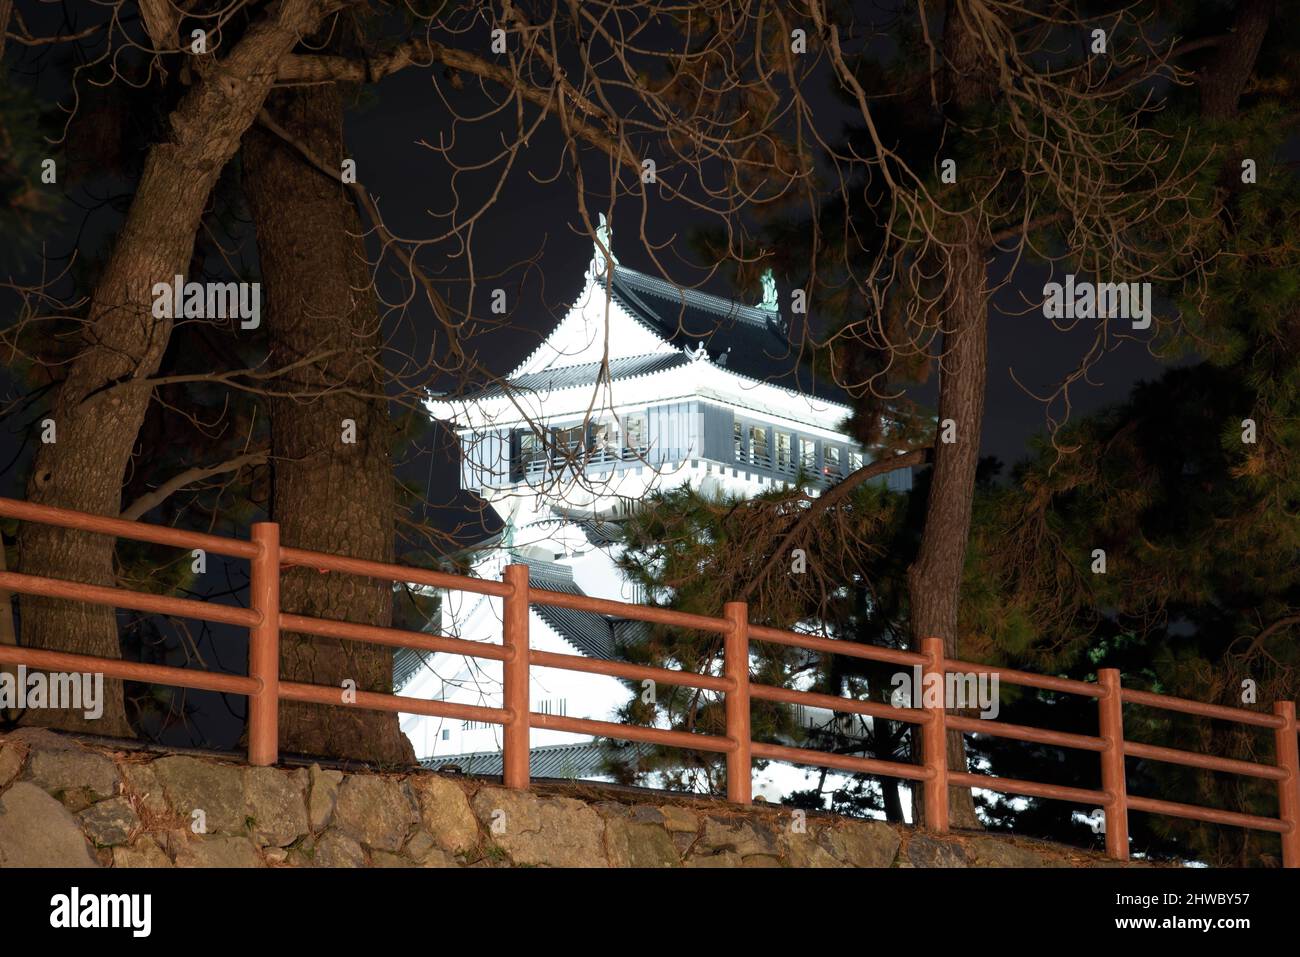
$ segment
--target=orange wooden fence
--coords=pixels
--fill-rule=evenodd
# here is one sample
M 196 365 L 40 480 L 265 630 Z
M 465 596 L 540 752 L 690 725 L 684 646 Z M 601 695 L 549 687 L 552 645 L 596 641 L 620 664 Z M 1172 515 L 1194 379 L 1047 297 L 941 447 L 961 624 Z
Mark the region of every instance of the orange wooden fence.
M 251 635 L 247 677 L 0 644 L 0 662 L 50 671 L 97 672 L 109 677 L 248 696 L 248 759 L 257 766 L 278 761 L 278 701 L 285 700 L 488 722 L 504 726 L 504 783 L 512 789 L 529 786 L 529 729 L 536 727 L 724 754 L 728 801 L 750 804 L 752 760 L 769 759 L 922 782 L 925 828 L 948 831 L 947 789 L 976 787 L 1004 793 L 1062 800 L 1104 809 L 1107 854 L 1118 860 L 1128 859 L 1128 812 L 1134 810 L 1279 833 L 1286 867 L 1300 867 L 1300 769 L 1295 703 L 1278 701 L 1270 714 L 1194 701 L 1122 687 L 1117 669 L 1101 669 L 1096 684 L 945 658 L 942 640 L 927 638 L 920 653 L 826 639 L 750 623 L 745 602 L 728 603 L 721 618 L 532 588 L 526 565 L 508 565 L 501 583 L 281 546 L 276 523 L 255 523 L 250 542 L 0 498 L 0 516 L 250 560 L 250 605 L 248 609 L 10 572 L 0 572 L 0 589 L 247 627 Z M 940 703 L 910 708 L 760 684 L 749 679 L 749 649 L 754 640 L 920 668 L 925 681 L 944 681 L 948 673 L 997 675 L 1002 682 L 1095 698 L 1098 708 L 1098 735 L 1066 733 L 952 714 Z M 449 653 L 503 662 L 503 702 L 496 708 L 361 691 L 345 703 L 339 688 L 280 680 L 278 639 L 282 631 Z M 500 646 L 400 629 L 308 617 L 280 610 L 280 570 L 289 565 L 494 596 L 503 599 L 503 640 Z M 726 735 L 683 732 L 529 711 L 529 676 L 533 665 L 710 690 L 724 694 Z M 547 605 L 722 634 L 723 675 L 707 675 L 529 649 L 529 610 L 532 605 Z M 751 700 L 801 704 L 910 723 L 920 728 L 922 762 L 914 765 L 752 741 L 750 722 Z M 952 770 L 947 764 L 945 734 L 951 729 L 1098 753 L 1101 767 L 1101 790 L 1082 789 Z M 1271 818 L 1127 794 L 1125 757 L 1145 759 L 1275 781 L 1280 813 Z M 1275 736 L 1275 763 L 1256 763 L 1124 740 L 1123 704 L 1127 703 L 1269 728 Z

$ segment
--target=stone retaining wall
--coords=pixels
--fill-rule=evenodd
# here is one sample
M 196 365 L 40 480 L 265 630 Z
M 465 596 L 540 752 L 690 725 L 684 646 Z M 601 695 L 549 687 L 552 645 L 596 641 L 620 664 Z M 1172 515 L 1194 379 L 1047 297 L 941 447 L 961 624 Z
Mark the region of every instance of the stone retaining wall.
M 0 866 L 157 867 L 456 867 L 460 866 L 657 867 L 1052 867 L 1115 866 L 1102 855 L 1037 841 L 966 832 L 939 837 L 903 827 L 763 806 L 745 809 L 721 803 L 577 784 L 540 784 L 523 793 L 464 776 L 425 772 L 386 774 L 306 767 L 258 768 L 214 757 L 112 748 L 43 730 L 27 729 L 0 736 Z

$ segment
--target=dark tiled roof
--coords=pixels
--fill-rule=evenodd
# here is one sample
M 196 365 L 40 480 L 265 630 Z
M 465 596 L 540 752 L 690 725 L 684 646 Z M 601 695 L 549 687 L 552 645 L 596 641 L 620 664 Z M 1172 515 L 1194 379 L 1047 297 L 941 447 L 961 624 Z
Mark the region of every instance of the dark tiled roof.
M 535 778 L 588 778 L 604 774 L 605 760 L 610 757 L 630 765 L 638 758 L 650 753 L 652 746 L 639 743 L 628 743 L 613 745 L 596 741 L 535 747 L 530 750 L 530 775 Z M 421 766 L 438 771 L 453 764 L 466 774 L 499 775 L 503 773 L 501 751 L 486 751 L 422 759 Z
M 849 404 L 849 396 L 822 377 L 814 377 L 805 357 L 791 348 L 788 321 L 781 313 L 748 306 L 693 289 L 678 288 L 670 282 L 617 265 L 610 288 L 611 296 L 640 322 L 672 345 L 695 348 L 702 341 L 712 361 L 743 377 L 773 384 L 830 401 Z
M 622 541 L 622 530 L 621 525 L 615 522 L 596 519 L 579 522 L 580 527 L 591 544 L 602 548 Z
M 589 386 L 595 382 L 601 367 L 601 362 L 592 362 L 549 369 L 524 375 L 512 380 L 510 384 L 513 391 L 547 393 L 575 387 Z M 690 360 L 682 352 L 644 355 L 614 359 L 609 362 L 610 381 L 624 380 L 657 373 L 675 367 L 688 364 Z M 475 394 L 479 397 L 488 397 L 506 394 L 506 388 L 500 383 L 496 383 Z
M 402 647 L 395 650 L 393 658 L 393 685 L 395 691 L 400 691 L 422 667 L 429 656 L 428 652 L 416 649 Z
M 637 640 L 649 632 L 644 623 L 619 619 L 608 616 L 538 604 L 533 608 L 556 632 L 586 656 L 608 660 L 618 660 L 617 643 Z M 576 595 L 586 594 L 573 581 L 572 570 L 567 566 L 535 559 L 524 559 L 530 567 L 530 587 Z
M 671 317 L 684 319 L 690 315 L 711 317 L 705 321 L 712 325 L 719 318 L 737 320 L 756 329 L 764 329 L 771 332 L 775 345 L 785 345 L 784 320 L 779 312 L 739 303 L 695 289 L 681 288 L 666 280 L 622 266 L 616 266 L 614 272 L 614 288 L 617 293 L 622 293 L 644 309 L 647 298 L 664 302 L 675 307 Z M 688 333 L 693 327 L 686 325 Z

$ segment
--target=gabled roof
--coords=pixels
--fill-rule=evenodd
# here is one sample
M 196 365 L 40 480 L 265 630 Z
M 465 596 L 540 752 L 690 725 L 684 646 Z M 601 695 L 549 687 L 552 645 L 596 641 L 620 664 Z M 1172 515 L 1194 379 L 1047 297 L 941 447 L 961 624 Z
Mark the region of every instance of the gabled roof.
M 643 622 L 537 604 L 532 607 L 547 624 L 585 656 L 609 660 L 622 660 L 617 651 L 618 642 L 644 640 L 649 634 L 648 626 Z M 521 559 L 529 565 L 529 582 L 531 587 L 575 595 L 585 594 L 573 579 L 572 569 L 567 566 L 526 557 Z
M 512 389 L 544 393 L 590 385 L 595 382 L 602 366 L 601 361 L 567 366 L 560 366 L 542 371 L 523 375 L 511 380 Z M 625 380 L 655 373 L 689 363 L 689 359 L 682 352 L 676 352 L 611 359 L 608 364 L 610 381 Z M 483 399 L 507 393 L 503 384 L 497 383 L 489 386 L 476 394 Z
M 735 320 L 757 329 L 770 331 L 775 344 L 783 346 L 786 340 L 785 321 L 779 312 L 739 303 L 696 289 L 680 288 L 668 281 L 619 265 L 614 268 L 614 291 L 631 298 L 644 307 L 646 299 L 667 302 L 679 310 L 684 307 L 688 313 L 695 313 L 707 323 L 709 329 L 718 319 Z M 693 327 L 687 325 L 688 332 Z
M 669 344 L 682 348 L 694 348 L 702 343 L 712 362 L 745 379 L 777 385 L 803 394 L 847 405 L 850 397 L 820 376 L 814 377 L 807 355 L 798 353 L 790 342 L 789 322 L 781 313 L 742 304 L 698 290 L 678 287 L 669 282 L 620 265 L 615 267 L 609 289 L 611 297 L 637 320 Z M 600 289 L 606 288 L 606 275 L 597 276 Z
M 616 264 L 611 275 L 601 271 L 590 274 L 580 303 L 595 295 L 603 302 L 606 294 L 635 324 L 631 330 L 608 329 L 611 351 L 617 346 L 623 354 L 609 358 L 610 380 L 624 380 L 651 375 L 690 363 L 686 350 L 704 346 L 710 364 L 742 380 L 773 385 L 802 395 L 847 406 L 850 398 L 832 383 L 813 373 L 806 349 L 798 350 L 790 343 L 790 322 L 778 311 L 740 303 L 696 289 L 680 288 L 668 281 Z M 602 362 L 590 360 L 602 352 L 607 334 L 594 331 L 577 306 L 507 377 L 510 391 L 544 393 L 595 384 Z M 436 398 L 487 399 L 504 396 L 508 386 L 499 381 L 469 385 Z M 576 350 L 556 350 L 547 347 L 562 327 L 578 334 L 581 346 Z M 574 351 L 580 361 L 564 361 Z

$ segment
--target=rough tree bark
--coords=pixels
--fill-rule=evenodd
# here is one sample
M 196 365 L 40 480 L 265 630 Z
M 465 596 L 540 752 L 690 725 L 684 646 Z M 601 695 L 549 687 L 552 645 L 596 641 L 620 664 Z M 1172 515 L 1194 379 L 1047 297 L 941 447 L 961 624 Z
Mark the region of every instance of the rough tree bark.
M 200 62 L 197 81 L 170 117 L 167 137 L 151 147 L 127 217 L 90 300 L 83 347 L 59 389 L 52 412 L 57 441 L 39 446 L 27 490 L 28 500 L 117 517 L 120 511 L 122 481 L 152 391 L 146 380 L 157 371 L 173 321 L 152 316 L 152 285 L 187 271 L 199 222 L 210 192 L 273 85 L 277 62 L 338 3 L 331 0 L 285 0 L 273 4 L 224 60 Z M 23 645 L 114 658 L 121 657 L 115 615 L 111 609 L 25 596 L 20 606 Z M 104 585 L 114 584 L 113 541 L 102 536 L 26 523 L 19 532 L 20 572 Z M 101 720 L 88 723 L 79 712 L 49 711 L 27 712 L 26 722 L 115 736 L 130 736 L 120 681 L 105 681 L 105 708 Z
M 1247 85 L 1276 7 L 1276 0 L 1246 0 L 1239 7 L 1231 35 L 1220 45 L 1200 80 L 1201 115 L 1210 120 L 1229 120 L 1237 114 L 1240 98 Z
M 270 399 L 273 481 L 271 515 L 280 525 L 283 544 L 387 562 L 394 559 L 396 497 L 390 450 L 391 433 L 380 358 L 380 322 L 357 211 L 340 179 L 327 178 L 277 135 L 259 126 L 247 134 L 243 154 L 244 187 L 256 228 L 273 365 L 280 367 L 326 350 L 339 350 L 326 360 L 306 366 L 277 386 L 317 397 Z M 415 755 L 394 714 L 284 701 L 279 715 L 282 751 L 413 764 Z M 392 652 L 386 647 L 285 633 L 282 637 L 281 674 L 284 679 L 338 687 L 349 677 L 360 691 L 392 691 Z M 392 624 L 392 587 L 382 582 L 292 567 L 283 575 L 281 601 L 285 611 L 383 626 Z M 273 92 L 266 107 L 275 124 L 319 158 L 338 167 L 344 157 L 342 100 L 336 84 Z M 344 420 L 355 421 L 356 444 L 343 443 Z
M 942 637 L 946 655 L 957 656 L 960 590 L 970 527 L 982 426 L 987 368 L 987 253 L 991 245 L 985 224 L 972 214 L 962 220 L 949 240 L 941 309 L 943 324 L 939 370 L 939 420 L 955 424 L 955 442 L 936 442 L 924 525 L 917 556 L 908 573 L 911 634 L 917 651 L 923 637 Z M 942 78 L 950 116 L 958 122 L 995 94 L 987 75 L 989 66 L 958 1 L 947 7 L 943 39 L 944 64 Z M 973 828 L 982 827 L 975 813 L 972 792 L 965 788 L 949 788 L 949 815 L 952 826 Z M 947 742 L 948 763 L 951 770 L 967 771 L 964 736 L 950 731 Z M 923 804 L 914 801 L 914 816 L 919 823 L 923 817 Z
M 971 520 L 984 405 L 987 368 L 987 304 L 985 246 L 978 240 L 977 225 L 967 222 L 968 241 L 953 248 L 948 264 L 947 287 L 942 303 L 945 325 L 939 371 L 939 422 L 953 421 L 956 441 L 936 443 L 924 525 L 917 556 L 908 573 L 911 632 L 917 650 L 923 637 L 936 636 L 944 640 L 945 655 L 957 656 L 960 589 Z M 949 789 L 949 822 L 958 827 L 980 827 L 969 788 Z M 963 734 L 952 731 L 947 738 L 949 769 L 965 771 L 967 766 Z

